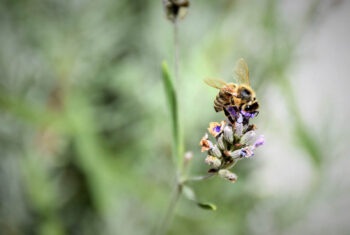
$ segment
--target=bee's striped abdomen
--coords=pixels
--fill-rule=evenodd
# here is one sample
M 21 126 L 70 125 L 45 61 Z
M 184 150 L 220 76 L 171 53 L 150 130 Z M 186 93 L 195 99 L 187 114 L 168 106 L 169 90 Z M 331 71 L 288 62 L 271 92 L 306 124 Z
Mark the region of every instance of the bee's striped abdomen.
M 216 112 L 222 111 L 223 110 L 223 106 L 225 102 L 220 96 L 221 91 L 220 93 L 219 91 L 219 93 L 216 97 L 214 101 L 214 108 Z
M 231 103 L 231 96 L 224 92 L 220 90 L 220 91 L 216 97 L 214 101 L 214 108 L 216 112 L 219 112 L 223 110 L 225 106 L 230 105 Z

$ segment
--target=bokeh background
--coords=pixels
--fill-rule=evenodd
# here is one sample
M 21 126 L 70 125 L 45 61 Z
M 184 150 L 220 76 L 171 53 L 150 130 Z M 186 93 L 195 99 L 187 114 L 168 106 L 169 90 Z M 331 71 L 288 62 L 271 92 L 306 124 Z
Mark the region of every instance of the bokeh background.
M 171 159 L 171 137 L 170 118 L 161 77 L 161 61 L 167 60 L 173 73 L 173 25 L 166 19 L 161 1 L 151 0 L 72 0 L 21 1 L 1 0 L 0 8 L 0 234 L 153 234 L 164 216 L 174 181 L 174 170 Z M 167 234 L 350 234 L 350 161 L 348 152 L 349 82 L 350 5 L 348 1 L 331 0 L 327 1 L 228 0 L 212 1 L 192 1 L 186 18 L 179 23 L 180 69 L 177 91 L 179 100 L 179 113 L 186 150 L 193 152 L 190 175 L 203 175 L 208 170 L 198 144 L 210 121 L 221 121 L 225 116 L 214 112 L 212 105 L 217 91 L 205 85 L 201 79 L 208 77 L 218 77 L 232 82 L 232 71 L 237 58 L 244 57 L 249 65 L 252 85 L 261 104 L 260 114 L 254 121 L 258 128 L 258 134 L 265 134 L 266 144 L 256 152 L 255 158 L 239 162 L 233 170 L 240 178 L 235 184 L 216 177 L 191 184 L 200 199 L 216 204 L 217 211 L 204 210 L 181 197 Z

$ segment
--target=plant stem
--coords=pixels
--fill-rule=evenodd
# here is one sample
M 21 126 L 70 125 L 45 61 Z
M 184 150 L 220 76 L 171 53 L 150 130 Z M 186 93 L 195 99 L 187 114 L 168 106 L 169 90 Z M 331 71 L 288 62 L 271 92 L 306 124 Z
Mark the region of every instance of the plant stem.
M 190 178 L 184 180 L 183 183 L 187 183 L 191 181 L 199 181 L 207 179 L 212 177 L 216 175 L 217 174 L 206 174 L 208 175 L 197 176 Z
M 160 228 L 157 234 L 161 235 L 166 233 L 170 224 L 170 222 L 174 214 L 177 203 L 178 202 L 182 192 L 182 184 L 176 183 L 176 186 L 173 191 L 172 194 L 169 205 L 167 209 L 166 213 L 162 222 L 160 226 Z
M 169 205 L 167 209 L 166 213 L 161 223 L 160 228 L 157 233 L 161 235 L 166 233 L 172 218 L 175 211 L 176 206 L 178 202 L 182 192 L 182 183 L 180 180 L 182 173 L 183 175 L 182 165 L 182 161 L 179 159 L 182 159 L 182 147 L 180 148 L 179 140 L 179 136 L 177 136 L 177 144 L 173 147 L 177 148 L 178 164 L 175 164 L 176 172 L 176 181 L 175 186 L 173 190 Z M 174 24 L 174 61 L 175 83 L 175 87 L 177 91 L 179 91 L 178 87 L 180 86 L 179 77 L 179 52 L 178 29 L 178 19 L 175 19 Z
M 175 83 L 175 88 L 178 99 L 177 99 L 179 103 L 179 97 L 181 97 L 180 91 L 181 91 L 180 87 L 179 68 L 179 59 L 180 61 L 179 52 L 179 34 L 178 30 L 179 24 L 179 20 L 180 19 L 176 18 L 173 24 L 174 28 L 174 63 Z M 181 134 L 181 127 L 179 119 L 180 119 L 179 112 L 177 112 L 177 121 L 178 126 L 177 145 L 175 146 L 177 149 L 177 168 L 178 174 L 182 175 L 183 160 L 183 156 L 184 152 L 183 147 L 183 140 Z

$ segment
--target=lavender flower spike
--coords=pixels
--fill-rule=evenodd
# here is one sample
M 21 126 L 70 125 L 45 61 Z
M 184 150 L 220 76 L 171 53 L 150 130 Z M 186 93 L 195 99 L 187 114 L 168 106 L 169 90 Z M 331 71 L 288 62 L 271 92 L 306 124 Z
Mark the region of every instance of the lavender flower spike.
M 239 160 L 246 158 L 250 158 L 254 156 L 254 149 L 264 144 L 264 137 L 262 134 L 256 138 L 255 125 L 249 124 L 249 119 L 245 119 L 241 124 L 237 120 L 234 124 L 223 122 L 220 123 L 216 122 L 211 122 L 208 130 L 212 135 L 216 143 L 211 142 L 207 134 L 203 137 L 200 143 L 202 150 L 207 152 L 208 156 L 204 161 L 211 167 L 210 172 L 218 174 L 222 177 L 231 181 L 231 182 L 235 182 L 237 178 L 236 175 L 228 170 L 236 164 Z M 243 117 L 240 112 L 237 116 Z

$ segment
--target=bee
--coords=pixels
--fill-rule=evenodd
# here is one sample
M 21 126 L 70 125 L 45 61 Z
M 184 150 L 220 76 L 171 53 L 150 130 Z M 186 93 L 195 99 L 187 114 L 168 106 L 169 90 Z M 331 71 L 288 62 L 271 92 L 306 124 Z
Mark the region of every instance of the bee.
M 245 60 L 241 58 L 236 64 L 234 71 L 237 76 L 237 83 L 227 83 L 220 79 L 212 79 L 208 78 L 203 81 L 210 86 L 216 88 L 220 90 L 214 101 L 214 108 L 216 112 L 224 111 L 225 115 L 229 120 L 233 124 L 235 120 L 230 113 L 229 107 L 233 107 L 235 114 L 242 111 L 249 114 L 258 113 L 259 104 L 256 98 L 256 95 L 254 91 L 250 86 L 250 82 L 248 66 Z

